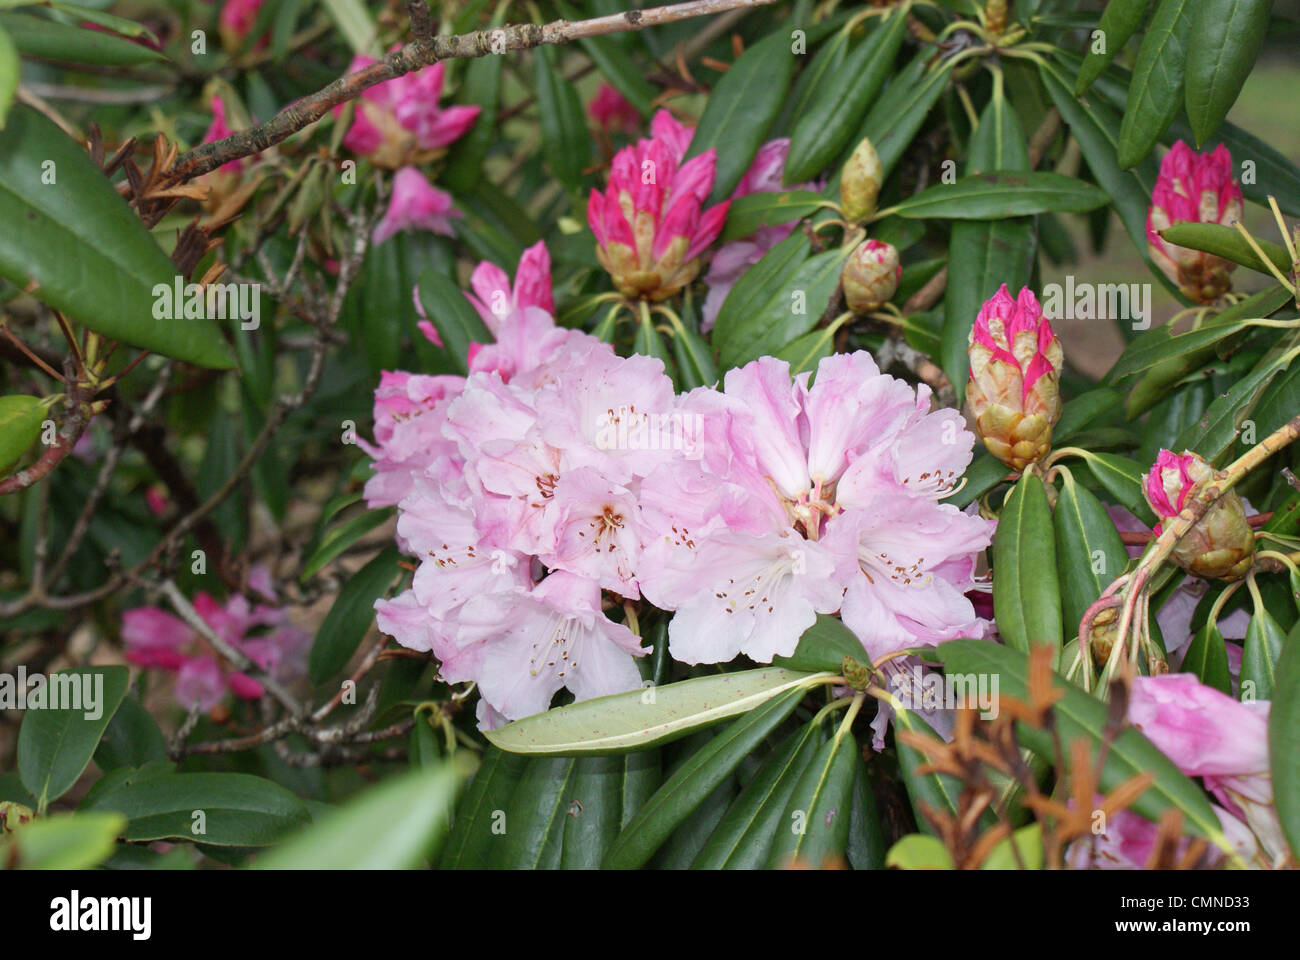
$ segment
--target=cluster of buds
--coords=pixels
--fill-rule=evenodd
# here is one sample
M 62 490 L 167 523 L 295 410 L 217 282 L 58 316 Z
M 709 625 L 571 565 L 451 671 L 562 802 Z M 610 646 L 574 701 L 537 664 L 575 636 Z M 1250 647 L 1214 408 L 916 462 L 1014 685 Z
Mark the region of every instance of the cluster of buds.
M 841 209 L 846 219 L 855 223 L 862 223 L 875 212 L 883 174 L 880 159 L 870 139 L 864 137 L 844 165 L 841 176 L 840 191 Z
M 674 295 L 694 279 L 700 268 L 700 255 L 720 234 L 729 206 L 728 200 L 707 209 L 703 209 L 715 181 L 716 152 L 713 148 L 683 163 L 690 134 L 665 111 L 660 111 L 652 123 L 652 137 L 620 150 L 613 159 L 609 183 L 604 193 L 593 189 L 588 204 L 588 222 L 597 240 L 596 255 L 602 266 L 609 272 L 617 289 L 627 297 L 661 301 Z
M 1186 297 L 1198 303 L 1207 304 L 1216 301 L 1232 287 L 1229 275 L 1235 264 L 1214 255 L 1170 244 L 1161 237 L 1161 231 L 1178 222 L 1209 223 L 1230 226 L 1241 218 L 1243 203 L 1242 192 L 1232 174 L 1232 158 L 1226 147 L 1221 144 L 1208 154 L 1198 154 L 1180 139 L 1162 159 L 1147 219 L 1148 250 L 1153 260 Z
M 982 306 L 969 337 L 970 376 L 967 391 L 979 434 L 992 455 L 1018 472 L 1043 458 L 1051 450 L 1052 430 L 1061 413 L 1059 382 L 1063 361 L 1062 348 L 1031 289 L 1022 288 L 1017 299 L 1012 299 L 1004 283 L 995 295 Z
M 875 239 L 868 239 L 859 245 L 847 259 L 842 270 L 841 280 L 847 305 L 855 314 L 866 315 L 877 310 L 892 298 L 897 289 L 901 276 L 898 252 L 892 245 Z
M 1180 567 L 1200 577 L 1233 580 L 1243 577 L 1252 565 L 1256 542 L 1239 496 L 1231 490 L 1222 494 L 1203 516 L 1173 548 L 1173 558 Z M 1145 498 L 1160 520 L 1153 530 L 1159 535 L 1164 521 L 1178 516 L 1190 499 L 1219 477 L 1215 470 L 1195 453 L 1186 450 L 1180 455 L 1167 450 L 1161 450 L 1144 483 Z

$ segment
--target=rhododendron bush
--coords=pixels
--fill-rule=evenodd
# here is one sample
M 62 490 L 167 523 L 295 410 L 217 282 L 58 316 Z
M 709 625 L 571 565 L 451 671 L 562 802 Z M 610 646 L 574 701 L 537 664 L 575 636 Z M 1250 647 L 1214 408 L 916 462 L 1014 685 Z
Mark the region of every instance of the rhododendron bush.
M 0 4 L 0 758 L 0 865 L 158 867 L 1289 869 L 1300 852 L 1300 365 L 1297 283 L 1300 159 L 1250 104 L 1276 97 L 1255 69 L 1277 63 L 1300 9 L 1284 0 L 872 0 L 697 0 L 657 8 L 610 2 L 146 0 L 105 4 Z

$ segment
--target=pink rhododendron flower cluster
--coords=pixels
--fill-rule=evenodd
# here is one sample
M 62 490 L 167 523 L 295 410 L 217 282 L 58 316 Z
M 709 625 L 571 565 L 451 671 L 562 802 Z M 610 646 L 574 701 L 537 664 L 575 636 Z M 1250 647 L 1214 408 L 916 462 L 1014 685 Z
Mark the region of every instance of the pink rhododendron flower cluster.
M 127 660 L 142 667 L 175 673 L 175 697 L 187 709 L 194 705 L 205 711 L 216 705 L 229 692 L 242 699 L 259 699 L 266 691 L 259 681 L 234 669 L 189 624 L 160 608 L 147 606 L 124 611 L 122 634 Z M 290 624 L 286 610 L 273 605 L 276 600 L 267 571 L 259 567 L 250 574 L 250 588 L 269 603 L 256 603 L 239 594 L 231 595 L 223 605 L 203 591 L 193 598 L 194 608 L 215 634 L 281 683 L 292 683 L 306 674 L 306 656 L 311 640 L 310 634 Z
M 1193 674 L 1167 674 L 1153 677 L 1137 677 L 1133 679 L 1126 718 L 1174 762 L 1185 775 L 1199 777 L 1207 790 L 1220 802 L 1213 807 L 1223 827 L 1225 837 L 1248 864 L 1260 865 L 1280 863 L 1288 851 L 1274 806 L 1267 737 L 1269 701 L 1240 702 L 1199 682 Z M 1136 869 L 1145 866 L 1154 848 L 1156 827 L 1133 812 L 1121 811 L 1111 818 L 1110 827 L 1098 845 L 1098 865 Z M 1071 861 L 1075 866 L 1087 865 L 1087 843 L 1079 841 L 1071 849 Z
M 767 357 L 727 373 L 721 390 L 705 387 L 677 396 L 660 360 L 638 354 L 625 359 L 591 335 L 554 326 L 546 251 L 540 245 L 525 253 L 514 282 L 491 264 L 477 268 L 470 297 L 497 340 L 472 350 L 467 378 L 387 373 L 375 397 L 375 443 L 363 445 L 376 462 L 365 496 L 372 506 L 397 504 L 399 541 L 419 562 L 410 590 L 377 605 L 380 627 L 410 648 L 434 652 L 447 682 L 476 681 L 483 696 L 479 720 L 488 725 L 541 712 L 562 687 L 580 699 L 632 689 L 642 682 L 633 658 L 647 652 L 629 628 L 604 611 L 642 598 L 674 614 L 669 653 L 686 663 L 725 662 L 742 653 L 762 663 L 791 652 L 817 614 L 840 613 L 871 656 L 986 632 L 969 599 L 977 553 L 990 543 L 992 523 L 941 503 L 970 460 L 974 439 L 955 410 L 930 411 L 930 393 L 882 374 L 866 352 L 823 359 L 812 387 L 806 373 L 792 380 L 787 363 Z

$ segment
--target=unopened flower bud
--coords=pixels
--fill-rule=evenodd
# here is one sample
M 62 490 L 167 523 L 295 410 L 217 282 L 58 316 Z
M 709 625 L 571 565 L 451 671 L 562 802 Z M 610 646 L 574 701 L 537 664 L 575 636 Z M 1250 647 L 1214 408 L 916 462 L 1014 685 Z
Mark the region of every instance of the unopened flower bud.
M 1234 491 L 1229 490 L 1218 498 L 1205 514 L 1173 548 L 1174 561 L 1182 568 L 1201 577 L 1234 580 L 1244 576 L 1252 565 L 1256 542 L 1240 499 Z M 1148 504 L 1160 519 L 1153 531 L 1159 536 L 1164 522 L 1179 515 L 1189 500 L 1217 479 L 1215 470 L 1194 452 L 1186 451 L 1181 455 L 1162 449 L 1145 480 L 1144 493 Z
M 1213 303 L 1231 288 L 1229 273 L 1237 265 L 1217 256 L 1168 243 L 1159 233 L 1173 224 L 1183 222 L 1216 224 L 1230 226 L 1242 217 L 1242 191 L 1232 175 L 1232 158 L 1226 147 L 1221 144 L 1212 153 L 1198 154 L 1180 139 L 1162 159 L 1159 176 L 1153 190 L 1147 223 L 1148 250 L 1153 260 L 1186 297 L 1200 303 Z
M 901 275 L 901 268 L 897 251 L 892 245 L 873 239 L 869 239 L 860 244 L 847 259 L 842 270 L 841 278 L 845 297 L 849 309 L 855 313 L 865 315 L 877 310 L 895 294 Z
M 1059 378 L 1063 363 L 1062 348 L 1032 291 L 1022 287 L 1018 299 L 1012 299 L 1004 283 L 996 294 L 982 306 L 969 337 L 970 375 L 967 392 L 980 435 L 991 454 L 1017 472 L 1045 457 L 1051 448 L 1052 428 L 1060 416 Z
M 1113 607 L 1101 610 L 1093 620 L 1090 627 L 1089 636 L 1092 657 L 1094 664 L 1103 664 L 1108 661 L 1117 637 L 1117 609 Z
M 880 159 L 870 139 L 864 138 L 855 149 L 842 170 L 840 189 L 841 206 L 847 220 L 860 224 L 875 212 L 877 199 L 883 177 Z
M 11 833 L 20 825 L 30 821 L 36 816 L 30 808 L 16 802 L 5 801 L 0 803 L 0 837 Z

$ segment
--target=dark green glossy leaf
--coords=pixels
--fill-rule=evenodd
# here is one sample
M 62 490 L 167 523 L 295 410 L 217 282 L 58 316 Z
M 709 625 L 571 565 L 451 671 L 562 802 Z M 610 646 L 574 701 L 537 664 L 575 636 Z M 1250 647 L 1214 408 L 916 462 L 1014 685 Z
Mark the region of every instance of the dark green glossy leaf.
M 1159 0 L 1138 52 L 1120 132 L 1118 158 L 1120 166 L 1125 169 L 1133 167 L 1145 157 L 1172 122 L 1182 104 L 1187 46 L 1193 12 L 1190 0 Z
M 1294 629 L 1285 645 L 1276 670 L 1274 696 L 1270 707 L 1269 726 L 1269 755 L 1275 805 L 1282 830 L 1291 848 L 1293 858 L 1300 855 L 1300 637 Z
M 546 46 L 534 50 L 534 79 L 541 130 L 543 155 L 548 166 L 559 180 L 572 187 L 579 186 L 590 157 L 591 137 L 587 130 L 585 116 L 575 88 L 561 77 L 555 65 L 555 52 Z
M 43 813 L 48 804 L 70 790 L 84 771 L 125 693 L 129 674 L 126 666 L 65 669 L 43 677 L 44 683 L 38 686 L 29 682 L 26 694 L 26 709 L 18 736 L 17 765 L 23 784 L 36 800 L 38 813 Z M 35 698 L 40 692 L 40 704 Z
M 1100 501 L 1069 475 L 1065 475 L 1053 516 L 1056 539 L 1056 558 L 1062 610 L 1066 635 L 1074 635 L 1087 608 L 1100 597 L 1101 593 L 1127 566 L 1128 554 L 1118 531 Z
M 1060 594 L 1057 578 L 1056 544 L 1051 513 L 1041 479 L 1027 472 L 1006 498 L 993 540 L 994 608 L 999 631 L 1005 643 L 1019 651 L 1028 651 L 1031 645 L 1046 645 L 1052 649 L 1054 662 L 1058 659 L 1062 642 L 1062 628 Z
M 951 184 L 939 184 L 917 193 L 892 209 L 895 215 L 907 218 L 940 218 L 994 220 L 1010 216 L 1036 214 L 1048 211 L 1085 212 L 1106 204 L 1110 200 L 1103 190 L 1092 184 L 1056 173 L 999 171 L 965 177 Z
M 1178 222 L 1160 232 L 1160 236 L 1169 243 L 1188 248 L 1208 252 L 1262 273 L 1270 273 L 1267 267 L 1244 237 L 1235 229 L 1217 224 Z M 1284 247 L 1262 238 L 1256 238 L 1257 244 L 1284 277 L 1292 268 L 1290 256 Z
M 1123 48 L 1140 24 L 1151 0 L 1109 0 L 1097 25 L 1100 37 L 1095 33 L 1089 35 L 1089 49 L 1074 85 L 1075 96 L 1082 94 Z M 1103 48 L 1099 50 L 1095 47 L 1099 38 L 1103 43 Z
M 849 730 L 842 730 L 820 747 L 814 759 L 803 772 L 786 805 L 784 815 L 777 827 L 772 848 L 768 856 L 768 866 L 777 867 L 798 863 L 817 868 L 842 863 L 848 843 L 853 791 L 856 768 L 862 764 L 857 743 Z
M 401 571 L 397 564 L 401 556 L 395 547 L 390 547 L 376 556 L 346 581 L 318 630 L 309 655 L 309 674 L 313 683 L 320 683 L 335 675 L 346 665 L 375 619 L 374 602 L 383 596 Z
M 1256 60 L 1267 31 L 1273 0 L 1198 0 L 1191 13 L 1186 66 L 1186 109 L 1199 147 L 1211 135 L 1228 114 Z
M 12 226 L 0 232 L 0 275 L 79 323 L 107 337 L 197 365 L 226 369 L 234 366 L 234 359 L 216 324 L 210 319 L 155 319 L 155 306 L 171 303 L 177 273 L 168 258 L 82 148 L 37 111 L 21 105 L 12 111 L 0 143 L 0 221 Z M 155 295 L 155 289 L 169 293 L 162 302 Z M 91 31 L 81 31 L 101 38 L 108 35 Z M 145 49 L 127 41 L 118 41 L 137 49 Z
M 1273 700 L 1276 683 L 1278 662 L 1286 642 L 1286 633 L 1262 604 L 1257 607 L 1249 625 L 1244 642 L 1241 667 L 1241 699 Z
M 94 754 L 94 760 L 99 768 L 106 771 L 119 767 L 139 767 L 149 762 L 166 759 L 166 745 L 162 732 L 153 717 L 134 696 L 124 696 L 105 731 Z
M 455 283 L 444 274 L 427 269 L 419 278 L 418 295 L 426 315 L 437 331 L 444 346 L 457 369 L 462 375 L 468 372 L 467 361 L 468 349 L 470 342 L 491 343 L 493 338 L 478 313 Z
M 1207 623 L 1195 632 L 1186 652 L 1179 671 L 1196 675 L 1200 682 L 1232 696 L 1232 685 L 1224 640 L 1217 627 Z
M 0 15 L 0 28 L 8 33 L 19 53 L 24 56 L 42 59 L 107 67 L 133 66 L 166 60 L 163 54 L 149 47 L 106 32 L 26 14 L 4 13 Z

